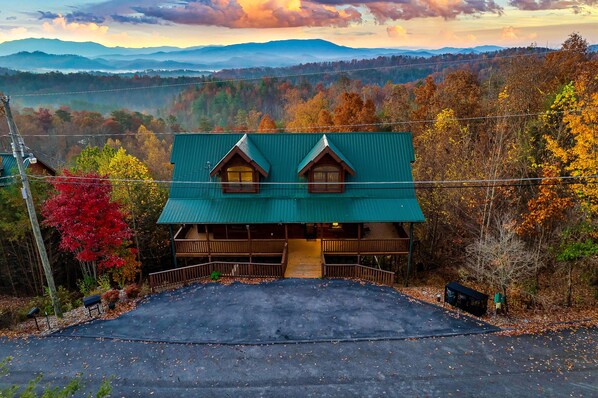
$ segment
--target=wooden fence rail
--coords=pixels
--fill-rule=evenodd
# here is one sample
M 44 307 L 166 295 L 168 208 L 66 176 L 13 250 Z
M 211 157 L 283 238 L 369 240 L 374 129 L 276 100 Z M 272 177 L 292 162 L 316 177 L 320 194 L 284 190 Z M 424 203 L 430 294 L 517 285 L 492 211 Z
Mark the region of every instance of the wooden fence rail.
M 377 269 L 356 264 L 323 264 L 323 277 L 332 278 L 353 278 L 362 279 L 381 284 L 392 286 L 394 279 L 395 273 L 393 272 Z
M 220 272 L 220 276 L 231 277 L 245 277 L 249 278 L 260 277 L 283 278 L 286 266 L 284 263 L 249 263 L 221 262 L 216 261 L 212 262 L 179 268 L 149 274 L 149 281 L 150 287 L 153 291 L 158 287 L 165 287 L 173 285 L 183 284 L 210 277 L 213 271 Z

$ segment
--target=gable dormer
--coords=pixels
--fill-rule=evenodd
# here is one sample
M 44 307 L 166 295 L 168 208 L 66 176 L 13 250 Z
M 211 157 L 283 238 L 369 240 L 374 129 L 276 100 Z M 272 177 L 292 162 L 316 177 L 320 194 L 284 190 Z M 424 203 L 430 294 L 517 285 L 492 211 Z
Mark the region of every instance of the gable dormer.
M 346 172 L 353 176 L 355 175 L 355 171 L 351 163 L 329 139 L 325 134 L 322 137 L 299 164 L 297 171 L 299 176 L 307 176 L 309 183 L 308 185 L 310 193 L 340 193 L 344 192 Z
M 260 178 L 264 178 L 268 177 L 270 169 L 270 164 L 248 137 L 246 133 L 218 163 L 210 172 L 210 176 L 220 175 L 223 193 L 255 193 L 259 192 L 259 188 Z

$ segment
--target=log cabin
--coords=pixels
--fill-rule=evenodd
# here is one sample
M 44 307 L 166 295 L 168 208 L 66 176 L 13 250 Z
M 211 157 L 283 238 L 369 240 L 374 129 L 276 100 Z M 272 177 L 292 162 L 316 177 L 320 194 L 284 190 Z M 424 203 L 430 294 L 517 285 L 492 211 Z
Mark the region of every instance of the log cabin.
M 388 282 L 394 279 L 394 273 L 360 265 L 365 256 L 406 255 L 410 268 L 413 249 L 413 225 L 425 220 L 416 198 L 411 167 L 415 157 L 410 133 L 366 133 L 198 134 L 176 135 L 171 156 L 174 172 L 168 201 L 157 223 L 169 226 L 174 266 L 178 269 L 180 263 L 212 264 L 201 271 L 182 266 L 187 275 L 163 275 L 163 280 L 191 279 L 205 272 L 217 270 L 225 275 L 287 277 L 357 277 Z

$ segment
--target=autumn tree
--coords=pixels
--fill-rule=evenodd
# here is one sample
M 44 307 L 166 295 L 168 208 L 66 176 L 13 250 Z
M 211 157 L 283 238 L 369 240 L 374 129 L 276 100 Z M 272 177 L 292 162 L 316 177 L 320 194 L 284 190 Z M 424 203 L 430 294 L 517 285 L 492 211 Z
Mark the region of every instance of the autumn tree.
M 410 99 L 410 93 L 405 85 L 392 85 L 383 103 L 383 121 L 391 124 L 393 131 L 404 131 L 409 128 L 408 123 L 412 110 L 412 103 Z
M 354 92 L 346 92 L 341 95 L 339 103 L 334 112 L 333 119 L 336 131 L 343 132 L 370 131 L 375 131 L 378 120 L 374 103 L 369 99 L 364 102 L 359 94 Z
M 152 176 L 159 180 L 170 180 L 172 174 L 173 166 L 170 162 L 170 154 L 172 147 L 164 140 L 159 140 L 153 131 L 149 130 L 142 124 L 135 135 L 138 153 L 140 153 L 141 159 L 148 168 Z
M 562 163 L 564 170 L 572 176 L 579 178 L 579 184 L 571 185 L 573 191 L 581 202 L 583 208 L 588 212 L 588 217 L 598 218 L 598 187 L 592 179 L 598 174 L 598 162 L 596 156 L 598 152 L 598 136 L 596 132 L 598 119 L 598 92 L 589 92 L 586 88 L 587 83 L 581 80 L 573 87 L 569 85 L 564 88 L 562 94 L 555 99 L 555 104 L 565 101 L 567 110 L 562 119 L 566 129 L 562 136 L 545 136 L 548 150 Z M 595 75 L 590 79 L 598 79 Z
M 507 292 L 516 284 L 533 275 L 534 270 L 533 263 L 533 255 L 526 247 L 524 241 L 515 233 L 515 224 L 508 216 L 501 219 L 496 219 L 493 227 L 485 237 L 478 239 L 466 248 L 467 254 L 465 268 L 470 275 L 481 282 L 489 285 L 493 288 L 499 290 L 507 297 Z
M 471 156 L 474 152 L 470 132 L 457 121 L 453 110 L 445 109 L 437 115 L 434 125 L 414 139 L 414 145 L 418 155 L 417 160 L 414 164 L 414 179 L 422 181 L 438 181 L 463 180 L 472 175 L 475 165 Z M 422 239 L 425 254 L 437 260 L 443 253 L 453 256 L 458 254 L 450 252 L 452 246 L 446 237 L 454 236 L 464 237 L 468 228 L 464 221 L 473 200 L 470 196 L 471 191 L 466 191 L 443 189 L 441 185 L 418 191 L 418 198 L 427 220 L 425 227 L 425 233 Z
M 71 252 L 79 262 L 84 276 L 97 278 L 98 272 L 117 269 L 127 265 L 131 258 L 132 249 L 128 248 L 130 242 L 131 232 L 126 223 L 122 212 L 118 203 L 111 201 L 111 183 L 95 173 L 72 173 L 65 170 L 64 175 L 51 182 L 57 192 L 43 203 L 42 213 L 45 217 L 44 224 L 56 228 L 61 235 L 60 246 L 63 250 Z
M 106 169 L 106 173 L 113 185 L 112 194 L 112 199 L 120 204 L 125 211 L 126 219 L 131 226 L 136 246 L 139 252 L 140 259 L 161 257 L 167 239 L 164 229 L 157 226 L 157 220 L 165 204 L 167 196 L 166 191 L 158 186 L 151 176 L 147 167 L 138 158 L 126 153 L 125 148 L 119 148 Z
M 329 112 L 329 102 L 324 92 L 319 92 L 312 98 L 306 101 L 302 101 L 292 96 L 288 100 L 286 109 L 288 121 L 286 127 L 288 131 L 295 132 L 317 132 L 322 131 L 321 127 L 326 126 L 330 126 L 333 124 L 331 116 Z
M 273 133 L 277 132 L 277 128 L 275 123 L 273 119 L 268 115 L 267 114 L 262 117 L 262 118 L 258 127 L 257 132 L 264 133 Z

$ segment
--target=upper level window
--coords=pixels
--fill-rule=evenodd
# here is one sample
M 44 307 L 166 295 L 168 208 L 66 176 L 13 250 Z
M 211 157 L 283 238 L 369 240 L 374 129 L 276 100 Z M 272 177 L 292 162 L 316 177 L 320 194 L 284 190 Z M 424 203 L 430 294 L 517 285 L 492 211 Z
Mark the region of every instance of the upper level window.
M 343 171 L 339 166 L 331 165 L 321 165 L 313 168 L 311 172 L 311 181 L 315 184 L 310 184 L 310 192 L 316 193 L 321 192 L 343 192 L 343 185 L 342 183 L 344 179 Z
M 226 181 L 224 181 L 223 188 L 224 192 L 258 192 L 258 187 L 259 177 L 253 168 L 249 166 L 238 165 L 226 168 Z

